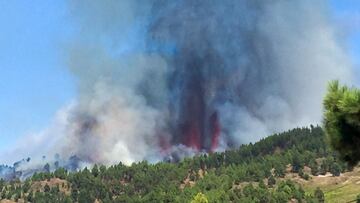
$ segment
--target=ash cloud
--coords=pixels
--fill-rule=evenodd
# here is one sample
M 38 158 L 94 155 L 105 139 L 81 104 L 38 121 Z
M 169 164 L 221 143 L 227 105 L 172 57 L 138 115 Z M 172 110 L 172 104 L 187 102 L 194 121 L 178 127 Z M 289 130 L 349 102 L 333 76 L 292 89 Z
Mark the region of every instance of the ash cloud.
M 294 127 L 319 123 L 321 119 L 321 104 L 327 81 L 334 79 L 351 82 L 353 78 L 350 60 L 338 41 L 335 27 L 331 24 L 327 1 L 300 0 L 292 1 L 275 0 L 271 1 L 244 0 L 204 1 L 197 0 L 171 1 L 158 0 L 87 1 L 69 1 L 69 8 L 77 25 L 79 35 L 70 42 L 67 51 L 67 65 L 75 77 L 78 87 L 78 99 L 64 114 L 65 120 L 47 134 L 61 130 L 62 135 L 49 153 L 59 153 L 63 157 L 76 156 L 85 163 L 113 164 L 121 161 L 128 164 L 145 159 L 154 161 L 191 155 L 198 152 L 216 151 L 236 147 L 243 143 L 254 142 L 269 134 Z

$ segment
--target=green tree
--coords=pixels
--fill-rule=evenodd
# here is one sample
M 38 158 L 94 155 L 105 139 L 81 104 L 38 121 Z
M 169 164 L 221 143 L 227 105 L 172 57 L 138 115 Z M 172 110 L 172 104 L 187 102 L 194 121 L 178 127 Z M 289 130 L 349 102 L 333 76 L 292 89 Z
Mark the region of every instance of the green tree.
M 99 170 L 97 165 L 95 164 L 93 168 L 92 167 L 92 171 L 91 171 L 94 177 L 97 177 L 99 174 Z
M 46 163 L 43 168 L 47 174 L 48 173 L 50 172 L 50 167 L 49 163 Z
M 319 172 L 319 168 L 318 165 L 315 160 L 311 160 L 313 161 L 310 161 L 309 166 L 311 169 L 311 173 L 313 176 L 317 176 Z
M 297 150 L 295 150 L 292 155 L 292 172 L 296 172 L 295 173 L 299 171 L 303 166 L 304 165 L 303 162 L 301 155 Z
M 341 172 L 341 168 L 339 164 L 335 162 L 334 162 L 331 167 L 330 172 L 331 172 L 333 176 L 340 176 Z
M 63 168 L 59 168 L 54 171 L 54 175 L 56 178 L 65 179 L 66 179 L 67 175 L 67 170 Z
M 275 170 L 274 172 L 276 177 L 283 177 L 285 176 L 286 168 L 283 164 L 278 164 L 275 166 Z
M 340 86 L 338 81 L 334 81 L 329 83 L 328 90 L 327 94 L 324 99 L 324 121 L 325 131 L 331 146 L 340 153 L 340 157 L 351 165 L 356 165 L 360 159 L 360 138 L 360 90 L 355 88 L 349 88 L 346 86 Z
M 93 202 L 95 201 L 95 197 L 94 199 L 91 194 L 86 190 L 81 190 L 79 194 L 78 201 L 80 203 L 88 203 Z
M 78 192 L 77 188 L 73 187 L 72 186 L 71 192 L 71 196 L 74 201 L 77 201 L 78 197 Z
M 298 172 L 299 176 L 304 179 L 307 180 L 311 179 L 310 178 L 310 176 L 306 173 L 303 171 L 304 170 L 300 168 Z

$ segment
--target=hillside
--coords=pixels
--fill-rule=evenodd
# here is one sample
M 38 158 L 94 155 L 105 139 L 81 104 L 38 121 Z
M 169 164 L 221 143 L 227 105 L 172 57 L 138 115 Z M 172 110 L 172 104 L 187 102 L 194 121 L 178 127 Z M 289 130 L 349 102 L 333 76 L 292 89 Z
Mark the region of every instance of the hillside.
M 324 191 L 325 197 L 326 202 L 334 203 L 343 202 L 350 202 L 356 199 L 356 198 L 360 193 L 360 168 L 356 168 L 352 171 L 346 172 L 337 177 L 334 177 L 329 174 L 322 176 L 323 175 L 318 176 L 314 176 L 308 181 L 299 181 L 299 183 L 303 185 L 305 191 L 312 192 L 318 187 L 319 187 Z
M 127 166 L 121 163 L 108 167 L 95 165 L 92 169 L 84 169 L 80 171 L 71 173 L 62 168 L 50 173 L 38 173 L 22 182 L 15 180 L 10 182 L 0 181 L 0 189 L 2 202 L 16 201 L 21 202 L 137 202 L 267 202 L 323 202 L 325 195 L 325 202 L 347 202 L 355 200 L 360 191 L 360 168 L 352 169 L 338 159 L 338 155 L 327 147 L 324 138 L 324 134 L 321 128 L 312 126 L 308 128 L 297 128 L 283 133 L 270 136 L 254 144 L 243 145 L 238 149 L 231 150 L 220 153 L 203 154 L 174 163 L 163 162 L 152 164 L 145 161 Z

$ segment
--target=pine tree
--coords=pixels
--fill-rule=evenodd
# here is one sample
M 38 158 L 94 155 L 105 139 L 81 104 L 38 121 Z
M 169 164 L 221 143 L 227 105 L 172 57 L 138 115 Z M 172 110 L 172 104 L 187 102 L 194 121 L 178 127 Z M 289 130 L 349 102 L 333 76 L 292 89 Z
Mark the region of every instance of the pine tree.
M 355 88 L 349 88 L 345 86 L 340 86 L 338 81 L 334 81 L 329 84 L 327 94 L 324 99 L 324 107 L 325 111 L 324 116 L 324 121 L 325 131 L 328 138 L 332 147 L 339 152 L 342 159 L 348 162 L 352 166 L 356 165 L 360 158 L 360 150 L 358 146 L 360 146 L 360 136 L 358 136 L 360 133 L 360 90 Z
M 92 172 L 93 176 L 96 177 L 99 175 L 99 170 L 97 165 L 95 164 L 91 172 Z

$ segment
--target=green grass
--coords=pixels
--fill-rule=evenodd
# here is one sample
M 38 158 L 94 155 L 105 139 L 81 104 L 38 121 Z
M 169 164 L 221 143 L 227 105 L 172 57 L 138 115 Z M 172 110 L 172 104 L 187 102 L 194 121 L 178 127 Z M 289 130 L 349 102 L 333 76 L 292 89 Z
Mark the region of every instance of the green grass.
M 359 193 L 360 195 L 360 186 L 359 184 L 355 184 L 351 183 L 339 187 L 337 188 L 332 188 L 328 190 L 324 189 L 325 197 L 326 202 L 332 203 L 351 202 L 354 200 L 356 200 L 356 197 Z
M 344 174 L 340 177 L 322 177 L 324 178 L 313 177 L 313 179 L 302 184 L 307 194 L 313 194 L 315 189 L 318 187 L 324 192 L 325 196 L 325 203 L 340 203 L 355 202 L 356 198 L 360 193 L 360 169 L 356 168 L 353 172 L 349 172 Z

